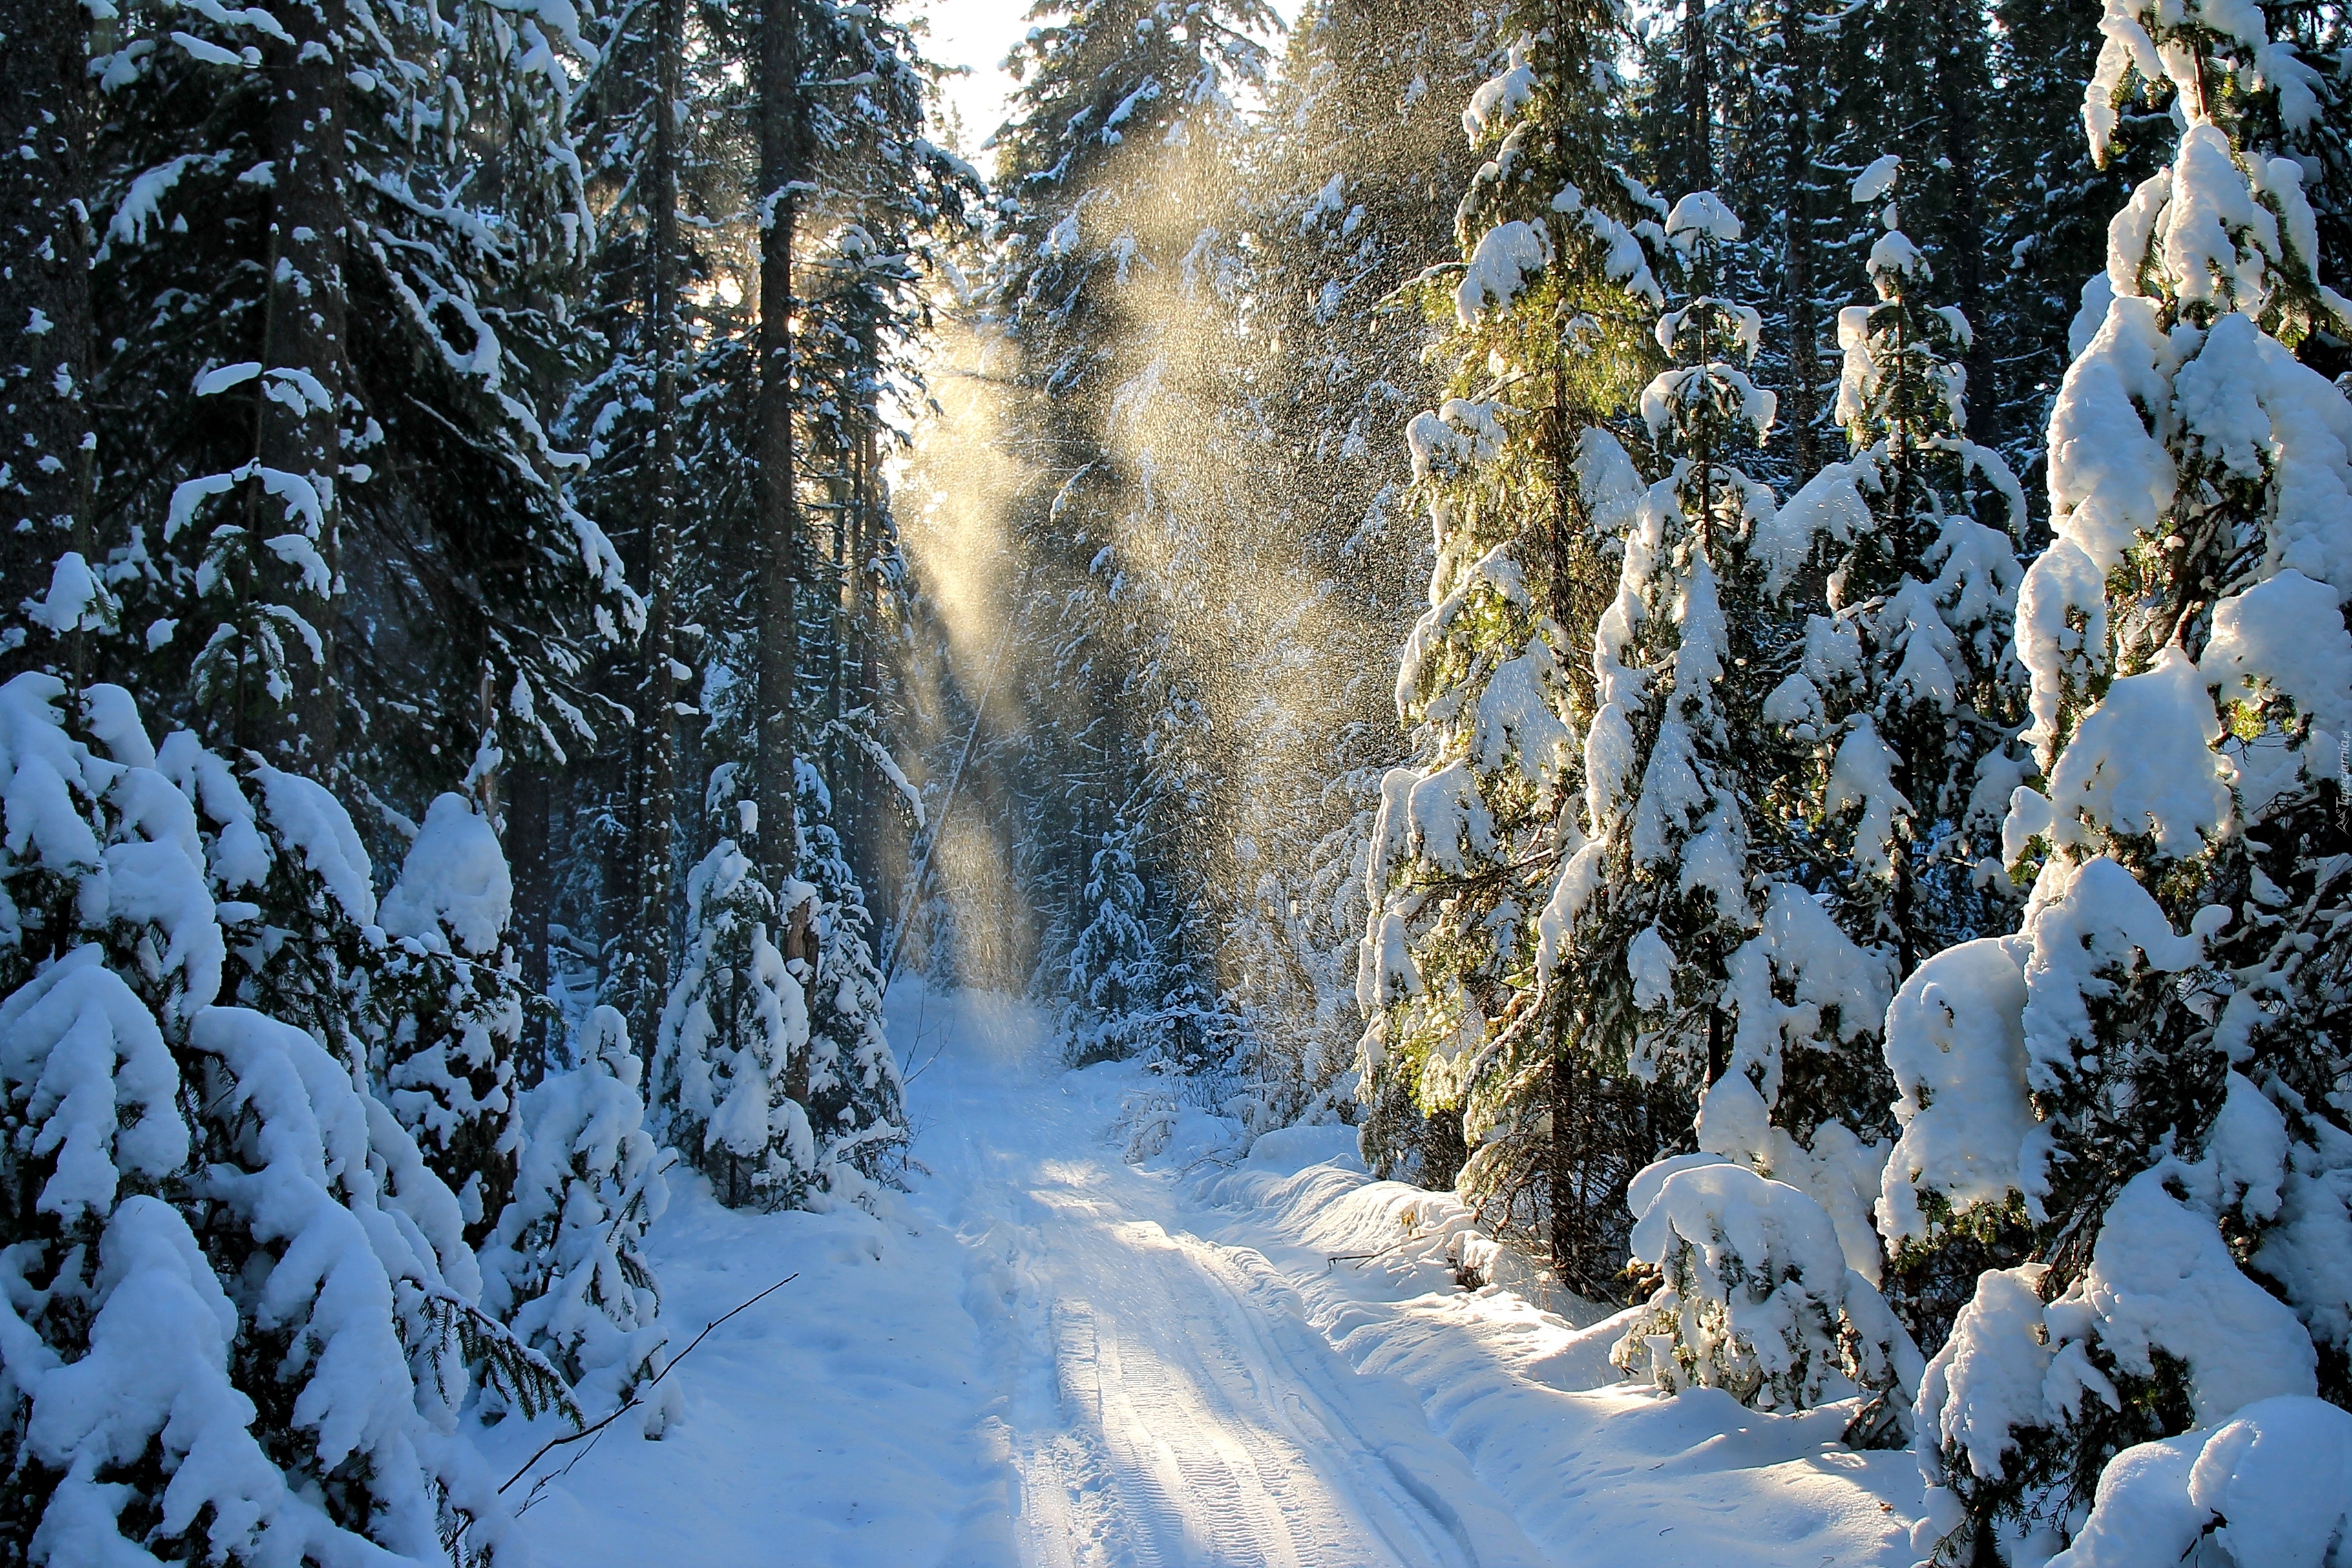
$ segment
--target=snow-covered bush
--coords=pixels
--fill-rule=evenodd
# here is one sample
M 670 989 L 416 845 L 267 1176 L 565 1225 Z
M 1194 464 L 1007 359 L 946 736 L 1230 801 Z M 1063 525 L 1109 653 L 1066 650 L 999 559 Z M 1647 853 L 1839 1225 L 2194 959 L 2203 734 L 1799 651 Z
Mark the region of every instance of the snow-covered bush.
M 682 965 L 663 1012 L 655 1057 L 653 1098 L 662 1135 L 711 1178 L 722 1200 L 736 1206 L 788 1207 L 803 1203 L 820 1182 L 821 1149 L 808 1113 L 811 1066 L 806 959 L 786 957 L 777 940 L 804 939 L 815 890 L 801 883 L 787 883 L 780 898 L 761 883 L 757 870 L 734 839 L 717 842 L 687 877 L 686 945 Z
M 1628 1197 L 1638 1218 L 1632 1241 L 1635 1260 L 1657 1270 L 1661 1283 L 1612 1354 L 1616 1364 L 1636 1375 L 1646 1372 L 1669 1394 L 1689 1387 L 1716 1387 L 1761 1410 L 1796 1411 L 1850 1397 L 1858 1401 L 1849 1439 L 1870 1444 L 1907 1441 L 1909 1409 L 1922 1373 L 1919 1354 L 1869 1281 L 1850 1268 L 1829 1214 L 1803 1191 L 1711 1155 L 1682 1155 L 1651 1166 L 1633 1178 Z
M 485 1305 L 509 1323 L 520 1340 L 543 1354 L 581 1392 L 602 1403 L 625 1402 L 648 1375 L 661 1343 L 655 1326 L 659 1306 L 658 1283 L 642 1251 L 645 1234 L 669 1201 L 658 1149 L 644 1125 L 641 1060 L 631 1048 L 623 1017 L 611 1007 L 598 1007 L 572 1048 L 573 1066 L 551 1075 L 520 1097 L 524 1149 L 514 1193 L 481 1253 Z M 676 1410 L 665 1405 L 647 1413 L 646 1435 L 656 1435 Z
M 446 792 L 435 800 L 379 914 L 386 942 L 373 979 L 374 1055 L 387 1101 L 445 1181 L 458 1194 L 470 1239 L 478 1246 L 495 1225 L 513 1189 L 522 1133 L 516 1108 L 527 1000 L 507 929 L 512 911 L 512 883 L 505 857 L 490 822 L 463 796 Z
M 1984 1540 L 2050 1552 L 2078 1529 L 2108 1459 L 2131 1445 L 2219 1425 L 2255 1400 L 2316 1393 L 2315 1347 L 2292 1310 L 2239 1270 L 2220 1226 L 2242 1218 L 2245 1201 L 2275 1204 L 2279 1172 L 2245 1169 L 2243 1139 L 2219 1141 L 2214 1155 L 2195 1166 L 2169 1158 L 2135 1176 L 2105 1212 L 2087 1269 L 2052 1299 L 2053 1271 L 2040 1263 L 1986 1272 L 1927 1371 L 1919 1394 L 1920 1461 L 1929 1487 L 1918 1546 L 1965 1562 Z
M 243 1563 L 373 1561 L 384 1552 L 427 1563 L 499 1553 L 506 1514 L 458 1416 L 478 1370 L 526 1410 L 566 1402 L 562 1381 L 484 1315 L 456 1198 L 425 1165 L 414 1142 L 352 1071 L 305 1030 L 243 1007 L 217 1005 L 227 944 L 212 905 L 198 816 L 150 746 L 128 695 L 100 686 L 70 700 L 58 680 L 27 674 L 0 688 L 0 758 L 10 830 L 0 848 L 0 948 L 11 990 L 0 1009 L 0 1192 L 6 1244 L 0 1250 L 0 1447 L 10 1471 L 12 1539 L 35 1563 L 74 1563 L 185 1558 Z M 223 792 L 234 777 L 176 737 L 166 749 Z M 215 823 L 252 820 L 217 792 L 205 809 Z

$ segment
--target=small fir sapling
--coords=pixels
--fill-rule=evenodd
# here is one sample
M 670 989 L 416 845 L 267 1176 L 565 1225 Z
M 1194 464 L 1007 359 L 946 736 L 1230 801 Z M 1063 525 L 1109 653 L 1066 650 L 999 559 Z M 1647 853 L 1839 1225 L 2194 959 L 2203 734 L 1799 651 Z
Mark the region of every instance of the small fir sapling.
M 1126 1056 L 1138 1047 L 1139 1025 L 1160 993 L 1160 956 L 1145 915 L 1146 887 L 1137 870 L 1134 840 L 1141 824 L 1125 821 L 1105 833 L 1092 855 L 1083 893 L 1089 916 L 1070 948 L 1064 987 L 1073 1004 L 1071 1059 L 1077 1062 Z
M 507 929 L 512 912 L 512 882 L 494 829 L 464 796 L 446 792 L 435 800 L 379 914 L 386 946 L 373 975 L 374 1049 L 387 1101 L 464 1206 L 468 1242 L 481 1245 L 511 1196 L 522 1136 L 515 1103 L 527 1064 L 519 1060 L 528 1002 Z
M 821 1190 L 824 1177 L 823 1150 L 808 1110 L 811 1036 L 804 957 L 787 958 L 778 941 L 804 946 L 815 889 L 795 880 L 772 894 L 735 838 L 720 839 L 688 875 L 684 958 L 663 1013 L 654 1061 L 653 1094 L 661 1134 L 711 1180 L 722 1201 L 737 1206 L 793 1207 Z M 751 801 L 733 801 L 745 837 L 757 832 L 756 806 Z
M 810 1117 L 832 1172 L 828 1181 L 845 1196 L 856 1176 L 870 1180 L 889 1179 L 908 1139 L 899 1065 L 887 1034 L 883 1016 L 885 982 L 873 946 L 873 920 L 835 824 L 835 801 L 816 769 L 803 761 L 801 775 L 802 869 L 814 894 L 804 942 L 812 971 L 806 988 L 810 1022 Z
M 651 1375 L 663 1343 L 656 1329 L 660 1291 L 644 1251 L 645 1234 L 668 1206 L 662 1153 L 646 1129 L 639 1088 L 644 1069 L 617 1009 L 599 1006 L 572 1046 L 572 1064 L 521 1093 L 520 1110 L 524 1136 L 515 1194 L 481 1251 L 484 1305 L 507 1322 L 521 1342 L 545 1355 L 590 1406 L 623 1405 Z M 646 1408 L 643 1434 L 656 1437 L 677 1413 L 676 1385 Z

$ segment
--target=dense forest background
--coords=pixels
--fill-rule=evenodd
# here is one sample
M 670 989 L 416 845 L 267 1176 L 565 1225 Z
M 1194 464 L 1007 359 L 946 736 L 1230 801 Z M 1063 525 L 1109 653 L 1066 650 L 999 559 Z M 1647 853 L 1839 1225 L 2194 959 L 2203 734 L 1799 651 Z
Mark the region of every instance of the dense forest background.
M 2118 1215 L 2181 1244 L 2293 1318 L 2281 1393 L 2347 1397 L 2345 1108 L 2340 611 L 2331 582 L 2352 582 L 2352 17 L 2332 2 L 1799 4 L 1315 0 L 1286 35 L 1261 0 L 1095 0 L 1037 10 L 987 179 L 953 145 L 911 6 L 837 0 L 20 0 L 0 11 L 5 389 L 0 1064 L 8 1121 L 4 1561 L 109 1561 L 118 1541 L 278 1562 L 362 1539 L 415 1557 L 493 1553 L 501 1505 L 456 1434 L 462 1417 L 627 1406 L 652 1375 L 657 1288 L 635 1246 L 662 1207 L 664 1148 L 740 1206 L 852 1202 L 904 1175 L 909 1135 L 881 1000 L 894 974 L 1030 993 L 1056 1009 L 1073 1062 L 1141 1055 L 1188 1101 L 1244 1128 L 1349 1121 L 1375 1169 L 1462 1193 L 1559 1288 L 1652 1304 L 1656 1376 L 1790 1407 L 1852 1395 L 1854 1443 L 1923 1444 L 1950 1562 L 2073 1531 L 2108 1457 L 2227 1408 L 2190 1347 L 2066 1327 Z M 1996 1308 L 2084 1359 L 2072 1413 L 2015 1416 L 1972 1471 L 1981 1428 L 1916 1432 L 1947 1345 L 1991 1342 Z M 193 1335 L 181 1382 L 84 1421 L 69 1388 L 130 1375 L 134 1312 Z M 1695 1261 L 1739 1203 L 1780 1216 L 1748 1274 Z M 194 1496 L 174 1399 L 205 1401 L 221 1461 Z M 1739 1280 L 1809 1301 L 1762 1353 Z M 1979 1069 L 2018 1092 L 1967 1122 Z

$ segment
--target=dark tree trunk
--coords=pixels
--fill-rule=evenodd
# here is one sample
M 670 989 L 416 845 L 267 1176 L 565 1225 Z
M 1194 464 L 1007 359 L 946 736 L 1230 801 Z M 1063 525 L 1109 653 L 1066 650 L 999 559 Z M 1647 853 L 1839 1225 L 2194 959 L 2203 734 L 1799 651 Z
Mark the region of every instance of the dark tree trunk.
M 1946 258 L 1952 270 L 1955 301 L 1974 334 L 1966 362 L 1966 434 L 1974 439 L 1989 428 L 1988 414 L 1994 405 L 1993 362 L 1984 308 L 1983 256 L 1985 231 L 1979 203 L 1979 72 L 1988 46 L 1987 31 L 1974 0 L 1942 0 L 1938 20 L 1942 36 L 1937 58 L 1937 92 L 1942 107 L 1942 158 L 1950 164 L 1945 177 L 1949 182 Z
M 23 601 L 47 592 L 55 559 L 68 548 L 89 559 L 89 501 L 95 458 L 84 392 L 89 377 L 91 339 L 87 209 L 83 202 L 89 120 L 84 10 L 63 0 L 0 0 L 0 125 L 14 132 L 13 145 L 0 143 L 0 326 L 7 349 L 0 356 L 0 402 L 8 417 L 0 430 L 0 678 L 29 667 L 61 664 L 45 632 L 29 626 L 19 613 Z
M 642 1050 L 652 1050 L 669 986 L 669 933 L 674 860 L 677 691 L 674 603 L 678 508 L 678 361 L 681 350 L 677 294 L 678 273 L 677 110 L 682 99 L 682 0 L 655 0 L 656 93 L 650 201 L 648 328 L 653 357 L 654 451 L 646 517 L 645 571 L 647 615 L 632 864 L 636 906 L 627 913 L 640 984 L 633 1023 Z
M 1685 56 L 1685 105 L 1689 147 L 1689 190 L 1711 190 L 1716 181 L 1711 130 L 1712 86 L 1712 57 L 1706 19 L 1706 0 L 1685 0 L 1684 24 Z
M 835 830 L 846 836 L 849 787 L 847 769 L 851 753 L 841 732 L 841 722 L 850 706 L 847 690 L 850 670 L 848 657 L 853 613 L 849 536 L 858 502 L 856 485 L 856 454 L 854 443 L 840 455 L 841 472 L 829 486 L 835 501 L 831 535 L 833 574 L 826 622 L 829 633 L 826 653 L 827 691 L 825 711 L 830 735 L 824 756 L 827 788 L 834 797 Z
M 858 700 L 877 739 L 883 737 L 880 681 L 882 586 L 873 566 L 880 547 L 877 418 L 870 409 L 863 440 L 858 537 L 854 564 L 861 616 L 856 623 Z M 897 842 L 895 803 L 886 804 L 886 786 L 873 758 L 861 747 L 858 755 L 858 820 L 861 886 L 868 891 L 868 909 L 895 908 L 895 901 L 876 902 L 886 872 L 885 838 Z M 874 930 L 877 943 L 882 934 L 878 925 Z
M 267 44 L 275 173 L 269 241 L 271 260 L 256 451 L 261 465 L 308 480 L 320 505 L 314 543 L 331 576 L 329 584 L 297 583 L 289 602 L 319 635 L 322 656 L 314 662 L 299 638 L 286 641 L 296 691 L 282 713 L 273 713 L 262 730 L 283 756 L 317 779 L 331 777 L 338 746 L 337 691 L 333 673 L 338 600 L 331 577 L 339 570 L 340 403 L 344 382 L 346 310 L 344 275 L 347 211 L 343 152 L 347 69 L 339 54 L 346 17 L 342 0 L 288 0 L 275 10 L 291 42 Z M 308 528 L 256 486 L 257 525 L 271 533 Z
M 1811 476 L 1820 465 L 1815 424 L 1818 413 L 1819 323 L 1814 282 L 1815 237 L 1812 209 L 1814 93 L 1812 51 L 1806 29 L 1809 15 L 1804 0 L 1783 0 L 1780 17 L 1790 91 L 1784 132 L 1784 287 L 1790 327 L 1790 368 L 1786 401 L 1799 483 Z
M 792 254 L 802 161 L 799 92 L 801 31 L 793 0 L 764 0 L 759 31 L 759 185 L 762 205 L 760 280 L 758 429 L 758 863 L 772 886 L 796 872 L 794 727 L 799 635 L 796 611 L 798 527 L 794 469 L 792 312 L 793 303 Z
M 512 926 L 524 988 L 535 998 L 548 995 L 552 975 L 550 948 L 550 921 L 553 887 L 549 861 L 551 779 L 544 768 L 525 762 L 509 769 L 509 800 L 504 849 L 510 867 L 514 899 Z M 525 1086 L 535 1084 L 543 1074 L 549 1057 L 545 1017 L 535 1013 L 526 1017 L 518 1050 L 517 1073 Z
M 1547 1153 L 1547 1178 L 1550 1253 L 1555 1275 L 1563 1286 L 1573 1289 L 1578 1281 L 1570 1270 L 1581 1269 L 1582 1206 L 1574 1178 L 1578 1154 L 1576 1115 L 1577 1071 L 1567 1040 L 1556 1040 L 1549 1071 L 1550 1133 Z

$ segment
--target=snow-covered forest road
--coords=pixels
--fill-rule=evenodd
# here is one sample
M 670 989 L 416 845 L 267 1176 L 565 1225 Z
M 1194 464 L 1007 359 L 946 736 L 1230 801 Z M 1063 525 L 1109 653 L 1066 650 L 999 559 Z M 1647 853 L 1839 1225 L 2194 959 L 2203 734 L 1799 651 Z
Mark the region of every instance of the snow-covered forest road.
M 1387 1568 L 1906 1563 L 1906 1518 L 1886 1504 L 1916 1492 L 1907 1455 L 1855 1456 L 1836 1448 L 1837 1414 L 1763 1418 L 1704 1393 L 1668 1402 L 1613 1382 L 1614 1321 L 1580 1333 L 1506 1291 L 1454 1284 L 1462 1217 L 1452 1202 L 1354 1170 L 1345 1129 L 1277 1134 L 1241 1158 L 1229 1124 L 1176 1105 L 1125 1063 L 1065 1073 L 1035 1014 L 1002 999 L 893 997 L 894 1035 L 908 1060 L 920 1165 L 895 1214 L 736 1215 L 684 1185 L 651 1239 L 677 1342 L 787 1272 L 795 1281 L 721 1328 L 678 1369 L 686 1415 L 658 1444 L 614 1429 L 543 1490 L 522 1520 L 547 1565 L 970 1565 L 973 1568 Z M 553 1429 L 506 1433 L 516 1465 Z
M 1104 1138 L 1100 1103 L 1064 1084 L 1042 1095 L 1018 1038 L 1002 1059 L 975 1049 L 940 1059 L 929 1104 L 939 1119 L 926 1154 L 954 1201 L 947 1217 L 974 1248 L 970 1304 L 1009 1392 L 1003 1417 L 1019 1482 L 1016 1511 L 1023 1562 L 1043 1568 L 1183 1564 L 1316 1568 L 1318 1564 L 1534 1566 L 1542 1560 L 1452 1448 L 1429 1431 L 1412 1390 L 1401 1382 L 1360 1376 L 1314 1332 L 1299 1295 L 1260 1251 L 1205 1239 L 1165 1174 L 1136 1169 Z

